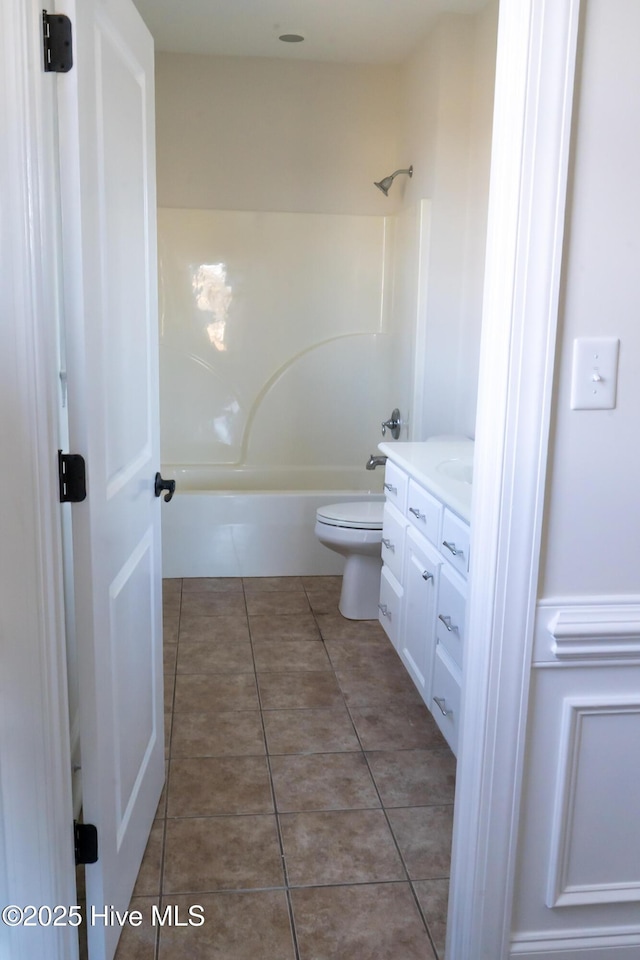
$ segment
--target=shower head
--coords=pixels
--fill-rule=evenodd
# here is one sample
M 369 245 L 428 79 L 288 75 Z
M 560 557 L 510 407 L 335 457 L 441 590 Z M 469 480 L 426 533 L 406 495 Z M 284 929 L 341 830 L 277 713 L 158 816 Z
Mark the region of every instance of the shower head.
M 400 174 L 406 174 L 411 178 L 413 174 L 413 167 L 412 165 L 407 169 L 400 169 L 378 182 L 373 183 L 377 187 L 387 196 L 390 188 L 396 176 Z

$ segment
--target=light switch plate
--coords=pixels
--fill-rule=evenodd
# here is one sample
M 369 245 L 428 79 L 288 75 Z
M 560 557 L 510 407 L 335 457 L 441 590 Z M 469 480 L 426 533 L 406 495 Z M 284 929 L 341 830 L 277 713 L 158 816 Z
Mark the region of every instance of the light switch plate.
M 570 404 L 572 409 L 614 409 L 616 404 L 617 373 L 619 348 L 619 338 L 576 338 L 573 347 L 573 360 Z

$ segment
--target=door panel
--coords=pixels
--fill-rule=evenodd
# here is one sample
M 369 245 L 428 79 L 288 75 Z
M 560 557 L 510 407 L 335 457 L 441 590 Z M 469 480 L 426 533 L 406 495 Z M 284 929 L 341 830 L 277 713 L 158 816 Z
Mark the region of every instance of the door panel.
M 98 826 L 99 860 L 86 868 L 87 907 L 127 909 L 161 791 L 164 775 L 159 499 L 154 496 L 154 475 L 159 466 L 153 68 L 153 42 L 130 0 L 83 0 L 70 9 L 75 35 L 73 72 L 59 78 L 64 257 L 69 399 L 70 449 L 86 456 L 88 499 L 73 507 L 73 550 L 79 671 L 83 809 L 84 819 Z M 96 924 L 86 926 L 91 960 L 112 960 L 120 929 Z

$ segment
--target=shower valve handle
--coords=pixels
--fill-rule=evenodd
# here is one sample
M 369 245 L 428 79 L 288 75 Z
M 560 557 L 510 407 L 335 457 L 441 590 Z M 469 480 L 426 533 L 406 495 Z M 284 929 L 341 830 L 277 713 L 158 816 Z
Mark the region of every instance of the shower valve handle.
M 388 427 L 394 440 L 399 438 L 402 422 L 399 409 L 395 408 L 392 412 L 391 417 L 387 420 L 382 422 L 382 436 L 386 436 L 386 430 Z

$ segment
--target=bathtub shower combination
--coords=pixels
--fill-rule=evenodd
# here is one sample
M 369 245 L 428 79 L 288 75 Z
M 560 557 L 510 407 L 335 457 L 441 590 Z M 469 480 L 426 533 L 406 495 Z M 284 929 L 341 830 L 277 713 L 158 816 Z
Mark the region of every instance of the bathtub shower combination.
M 382 471 L 367 471 L 364 464 L 380 439 L 380 423 L 393 407 L 409 408 L 411 338 L 392 318 L 401 314 L 406 261 L 401 282 L 393 277 L 399 230 L 394 217 L 159 209 L 160 289 L 161 441 L 164 477 L 176 479 L 176 496 L 163 514 L 163 573 L 165 577 L 311 575 L 341 573 L 343 558 L 319 543 L 314 534 L 316 511 L 323 504 L 382 498 Z

